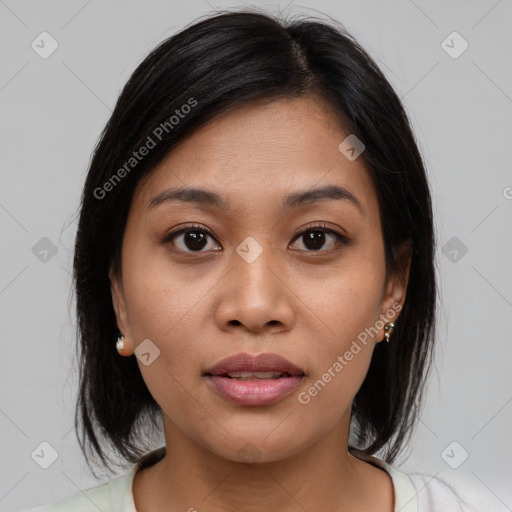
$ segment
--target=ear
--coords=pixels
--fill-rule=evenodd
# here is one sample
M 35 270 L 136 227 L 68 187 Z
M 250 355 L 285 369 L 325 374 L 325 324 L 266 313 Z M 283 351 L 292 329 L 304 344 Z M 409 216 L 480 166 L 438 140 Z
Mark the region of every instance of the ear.
M 126 303 L 126 300 L 122 280 L 111 268 L 109 272 L 109 277 L 111 285 L 111 291 L 113 307 L 115 312 L 117 326 L 124 338 L 124 349 L 121 353 L 121 355 L 126 356 L 133 354 L 133 341 L 130 332 Z
M 406 292 L 409 279 L 410 268 L 412 259 L 412 240 L 407 240 L 395 249 L 394 254 L 397 270 L 389 275 L 386 284 L 381 306 L 381 314 L 380 318 L 386 322 L 391 322 L 395 323 L 399 316 L 405 302 L 406 296 Z M 382 337 L 379 339 L 383 339 L 385 331 L 382 328 Z

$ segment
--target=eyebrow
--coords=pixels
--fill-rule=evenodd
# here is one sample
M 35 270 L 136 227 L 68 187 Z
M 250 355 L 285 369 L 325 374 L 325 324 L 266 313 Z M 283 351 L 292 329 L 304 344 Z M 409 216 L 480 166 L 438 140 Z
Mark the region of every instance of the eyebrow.
M 232 211 L 232 208 L 228 202 L 218 194 L 212 191 L 196 188 L 170 188 L 153 197 L 148 204 L 148 209 L 150 210 L 164 203 L 175 201 L 188 202 L 220 209 L 227 211 Z M 320 188 L 311 189 L 295 192 L 285 197 L 281 206 L 283 210 L 288 210 L 300 207 L 307 204 L 325 200 L 343 200 L 348 201 L 358 208 L 364 216 L 364 209 L 360 201 L 348 190 L 342 186 L 334 185 L 328 185 Z

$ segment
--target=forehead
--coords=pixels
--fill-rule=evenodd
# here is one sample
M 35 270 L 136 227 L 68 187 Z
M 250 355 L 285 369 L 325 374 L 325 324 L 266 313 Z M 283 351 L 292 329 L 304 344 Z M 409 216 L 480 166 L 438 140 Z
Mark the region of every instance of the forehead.
M 211 190 L 224 198 L 231 211 L 243 205 L 282 203 L 282 198 L 292 191 L 301 191 L 336 184 L 348 190 L 359 199 L 363 209 L 369 216 L 373 216 L 378 208 L 375 191 L 365 162 L 361 156 L 350 161 L 339 148 L 340 143 L 350 134 L 342 128 L 337 117 L 327 103 L 315 97 L 296 98 L 254 102 L 217 118 L 192 134 L 172 151 L 140 182 L 134 198 L 139 207 L 147 209 L 153 198 L 168 188 L 199 188 Z

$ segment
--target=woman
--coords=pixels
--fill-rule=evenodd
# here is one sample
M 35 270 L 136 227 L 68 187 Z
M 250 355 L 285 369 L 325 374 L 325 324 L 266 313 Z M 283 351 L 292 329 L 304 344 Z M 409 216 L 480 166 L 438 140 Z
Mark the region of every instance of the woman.
M 130 472 L 103 485 L 33 510 L 160 511 L 286 511 L 297 510 L 437 512 L 470 510 L 446 484 L 427 476 L 407 476 L 391 466 L 413 432 L 432 358 L 435 329 L 436 289 L 431 199 L 424 166 L 402 103 L 372 59 L 342 27 L 311 19 L 286 23 L 263 13 L 243 11 L 220 14 L 201 20 L 163 42 L 140 64 L 127 83 L 96 148 L 84 188 L 74 264 L 82 369 L 76 419 L 82 435 L 81 446 L 90 465 L 87 447 L 109 468 L 108 446 L 132 465 Z M 165 446 L 148 453 L 142 438 L 150 424 L 149 440 L 162 424 Z

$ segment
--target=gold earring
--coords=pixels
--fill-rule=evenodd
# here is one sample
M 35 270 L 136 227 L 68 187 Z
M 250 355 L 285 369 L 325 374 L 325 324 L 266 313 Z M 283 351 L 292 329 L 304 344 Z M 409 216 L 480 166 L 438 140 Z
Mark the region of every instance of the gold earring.
M 386 342 L 390 343 L 389 342 L 389 339 L 393 331 L 394 325 L 394 323 L 392 322 L 388 322 L 384 327 L 385 332 L 385 336 Z
M 119 354 L 123 351 L 125 347 L 124 344 L 124 336 L 122 335 L 118 337 L 116 344 L 116 348 Z

